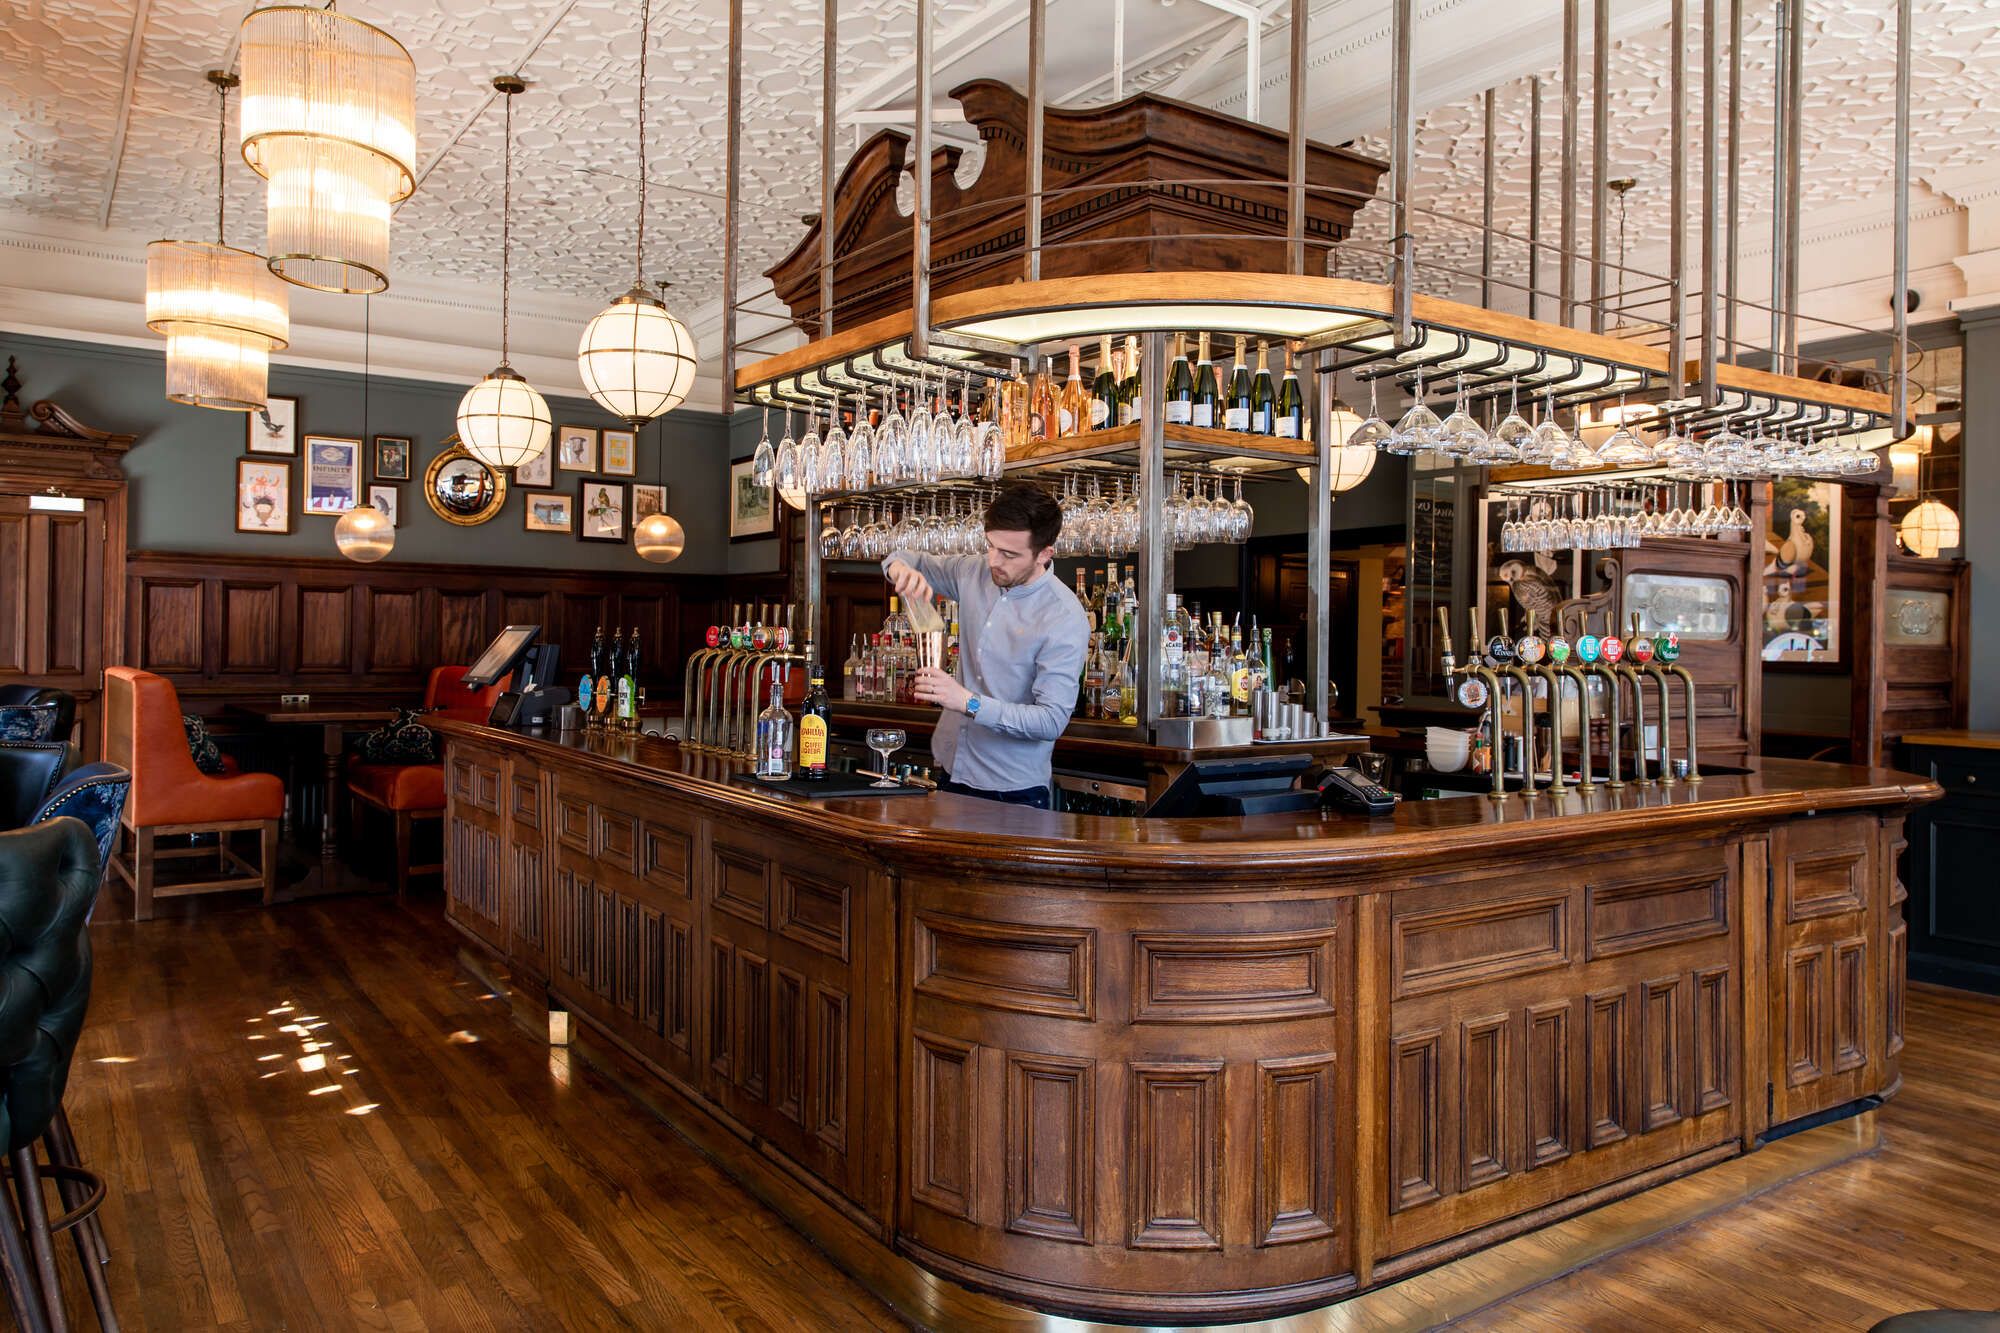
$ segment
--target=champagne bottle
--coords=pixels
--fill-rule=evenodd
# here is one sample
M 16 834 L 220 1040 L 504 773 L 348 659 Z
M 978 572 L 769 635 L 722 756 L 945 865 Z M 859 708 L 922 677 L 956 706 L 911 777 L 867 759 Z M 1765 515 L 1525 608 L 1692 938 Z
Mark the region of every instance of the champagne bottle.
M 1120 403 L 1117 424 L 1124 425 L 1132 424 L 1140 420 L 1142 414 L 1141 381 L 1138 340 L 1136 336 L 1127 336 L 1124 349 L 1126 373 L 1120 387 Z
M 1167 424 L 1191 424 L 1195 386 L 1194 378 L 1187 359 L 1183 334 L 1175 334 L 1174 361 L 1169 370 L 1164 403 L 1164 419 Z
M 1069 346 L 1068 374 L 1063 386 L 1058 409 L 1059 417 L 1059 437 L 1066 438 L 1079 434 L 1088 418 L 1087 395 L 1080 378 L 1080 353 L 1076 343 Z
M 1291 345 L 1286 343 L 1284 350 L 1284 375 L 1277 401 L 1272 433 L 1281 438 L 1303 439 L 1304 404 L 1303 395 L 1293 359 Z
M 1220 394 L 1217 378 L 1211 358 L 1209 333 L 1204 332 L 1199 335 L 1199 359 L 1194 379 L 1193 400 L 1190 424 L 1197 427 L 1210 428 L 1216 426 Z
M 1257 365 L 1252 383 L 1251 400 L 1250 431 L 1255 434 L 1269 436 L 1275 434 L 1276 395 L 1268 363 L 1268 343 L 1259 342 L 1257 350 Z
M 1225 412 L 1224 427 L 1230 431 L 1247 432 L 1251 429 L 1251 414 L 1253 403 L 1252 375 L 1248 363 L 1245 336 L 1237 335 L 1235 342 L 1235 353 Z
M 1089 408 L 1090 430 L 1108 429 L 1120 424 L 1120 385 L 1111 338 L 1106 335 L 1100 339 L 1100 359 Z
M 1054 438 L 1057 432 L 1057 413 L 1056 390 L 1045 359 L 1037 370 L 1034 378 L 1031 404 L 1028 417 L 1028 432 L 1031 439 L 1042 440 Z
M 830 711 L 825 682 L 825 669 L 809 647 L 808 656 L 810 661 L 808 690 L 803 701 L 799 723 L 799 761 L 806 781 L 825 781 L 828 771 L 827 767 Z

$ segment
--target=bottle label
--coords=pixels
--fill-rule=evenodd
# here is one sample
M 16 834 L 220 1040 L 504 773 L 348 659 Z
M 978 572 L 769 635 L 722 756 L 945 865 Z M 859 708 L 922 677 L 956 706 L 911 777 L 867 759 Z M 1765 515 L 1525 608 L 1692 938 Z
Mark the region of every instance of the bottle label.
M 1225 428 L 1232 431 L 1245 431 L 1249 430 L 1250 412 L 1248 408 L 1232 407 L 1225 410 Z
M 1076 427 L 1076 419 L 1073 412 L 1065 408 L 1058 411 L 1059 432 L 1064 437 L 1075 433 Z
M 1209 428 L 1213 426 L 1213 409 L 1211 405 L 1205 404 L 1194 404 L 1189 424 L 1199 427 Z
M 1192 407 L 1190 402 L 1179 400 L 1169 400 L 1165 406 L 1164 420 L 1170 424 L 1190 424 Z
M 1092 429 L 1100 429 L 1106 426 L 1110 418 L 1109 406 L 1101 399 L 1094 399 L 1090 406 L 1090 420 Z
M 1125 401 L 1120 404 L 1118 416 L 1120 426 L 1132 424 L 1138 419 L 1136 404 L 1130 401 Z
M 1048 433 L 1046 417 L 1041 412 L 1030 412 L 1028 420 L 1028 433 L 1030 437 L 1038 439 L 1047 438 Z
M 827 761 L 827 721 L 814 714 L 808 714 L 800 720 L 800 765 L 811 772 L 824 773 Z
M 620 677 L 617 686 L 616 698 L 617 714 L 622 719 L 632 719 L 636 714 L 634 681 L 631 676 Z
M 1247 703 L 1250 696 L 1252 674 L 1247 666 L 1237 668 L 1231 675 L 1231 696 L 1237 703 Z
M 1275 420 L 1272 433 L 1279 438 L 1298 438 L 1298 424 L 1295 419 L 1288 417 L 1280 417 Z

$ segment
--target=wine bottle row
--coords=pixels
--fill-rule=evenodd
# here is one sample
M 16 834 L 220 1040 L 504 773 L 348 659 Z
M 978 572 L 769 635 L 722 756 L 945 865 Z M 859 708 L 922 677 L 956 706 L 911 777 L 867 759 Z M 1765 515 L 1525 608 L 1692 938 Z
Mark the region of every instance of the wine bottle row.
M 1165 422 L 1288 439 L 1308 438 L 1303 392 L 1289 343 L 1279 345 L 1279 367 L 1274 377 L 1270 343 L 1236 335 L 1234 355 L 1224 376 L 1213 359 L 1213 336 L 1205 332 L 1196 336 L 1197 357 L 1190 362 L 1186 335 L 1177 334 L 1162 396 Z M 1079 343 L 1068 348 L 1067 378 L 1058 380 L 1052 357 L 1043 359 L 1002 385 L 999 422 L 1011 445 L 1076 436 L 1138 422 L 1146 402 L 1137 337 L 1128 337 L 1121 348 L 1109 336 L 1100 338 L 1095 375 L 1086 382 Z

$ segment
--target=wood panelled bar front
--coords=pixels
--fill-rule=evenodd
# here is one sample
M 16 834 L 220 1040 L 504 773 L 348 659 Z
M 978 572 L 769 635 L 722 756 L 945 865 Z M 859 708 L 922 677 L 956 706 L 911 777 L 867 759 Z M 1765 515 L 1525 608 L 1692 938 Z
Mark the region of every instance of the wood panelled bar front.
M 666 1089 L 669 1115 L 712 1118 L 860 1231 L 937 1273 L 1049 1311 L 1172 1322 L 1254 1318 L 1332 1301 L 1755 1147 L 1772 1126 L 1892 1094 L 1899 1083 L 1906 935 L 1895 865 L 1906 812 L 1940 793 L 1934 784 L 1889 770 L 1770 760 L 1684 786 L 1554 797 L 1409 802 L 1385 819 L 1327 814 L 1140 820 L 1050 813 L 942 794 L 811 802 L 744 787 L 737 762 L 623 734 L 535 737 L 447 720 L 447 912 L 459 930 L 511 971 L 519 1002 L 547 1001 Z M 798 1209 L 809 1230 L 830 1214 Z

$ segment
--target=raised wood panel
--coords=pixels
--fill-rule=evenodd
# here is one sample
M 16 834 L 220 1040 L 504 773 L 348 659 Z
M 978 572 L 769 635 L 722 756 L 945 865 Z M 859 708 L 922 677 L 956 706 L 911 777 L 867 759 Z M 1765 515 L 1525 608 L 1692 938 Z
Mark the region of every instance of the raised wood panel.
M 372 672 L 391 673 L 416 671 L 429 665 L 421 630 L 424 622 L 421 603 L 425 593 L 417 590 L 374 588 L 368 593 L 369 627 L 367 669 Z
M 222 650 L 217 669 L 223 673 L 270 673 L 280 670 L 282 587 L 276 582 L 255 583 L 226 580 L 221 583 Z
M 1134 934 L 1134 1023 L 1258 1022 L 1332 1013 L 1335 978 L 1334 931 L 1250 935 Z
M 807 1003 L 805 978 L 797 972 L 780 965 L 774 968 L 773 1023 L 772 1030 L 771 1109 L 800 1127 L 804 1126 L 807 1053 Z
M 851 1019 L 849 995 L 838 988 L 816 981 L 811 984 L 810 1022 L 807 1029 L 809 1058 L 807 1068 L 811 1131 L 819 1142 L 838 1155 L 848 1151 L 849 1101 L 851 1080 L 849 1031 Z
M 1514 1081 L 1512 1074 L 1511 1017 L 1503 1013 L 1465 1021 L 1459 1028 L 1459 1097 L 1456 1111 L 1459 1127 L 1459 1183 L 1461 1190 L 1471 1190 L 1506 1178 L 1510 1173 L 1509 1165 Z
M 489 763 L 454 754 L 449 763 L 451 792 L 455 800 L 495 815 L 500 813 L 500 792 L 502 776 L 498 768 Z
M 510 845 L 510 866 L 506 886 L 509 906 L 508 921 L 515 957 L 530 961 L 543 959 L 547 945 L 543 882 L 543 860 L 540 846 L 515 842 Z
M 1862 937 L 1835 942 L 1831 956 L 1832 1009 L 1831 1062 L 1832 1072 L 1841 1073 L 1859 1067 L 1867 1062 L 1867 1022 L 1868 1018 L 1867 941 Z
M 482 591 L 464 590 L 442 590 L 437 594 L 436 649 L 439 664 L 472 664 L 500 627 L 488 625 L 486 614 L 487 594 Z
M 1131 1100 L 1129 1174 L 1129 1245 L 1135 1249 L 1205 1250 L 1222 1248 L 1221 1217 L 1222 1178 L 1221 1117 L 1223 1061 L 1135 1062 L 1126 1067 Z
M 592 820 L 592 857 L 600 864 L 628 876 L 637 874 L 638 822 L 636 817 L 626 812 L 594 803 L 591 808 Z
M 1734 1034 L 1737 1025 L 1731 1002 L 1731 970 L 1725 966 L 1698 971 L 1694 977 L 1693 1065 L 1695 1078 L 1694 1111 L 1698 1115 L 1726 1107 L 1733 1100 Z
M 1445 1192 L 1441 1146 L 1443 1112 L 1441 1078 L 1443 1032 L 1432 1030 L 1398 1036 L 1391 1041 L 1389 1072 L 1389 1206 L 1392 1213 L 1438 1200 Z
M 1899 916 L 1888 937 L 1889 955 L 1888 984 L 1885 1006 L 1886 1052 L 1893 1057 L 1904 1048 L 1906 1015 L 1905 1004 L 1909 953 L 1909 929 Z
M 346 673 L 353 671 L 352 636 L 354 591 L 351 586 L 323 587 L 300 586 L 297 593 L 298 671 L 310 673 Z
M 1785 958 L 1784 977 L 1786 1000 L 1785 1042 L 1787 1083 L 1794 1089 L 1811 1083 L 1825 1075 L 1829 1061 L 1830 1026 L 1827 1016 L 1830 1003 L 1827 952 L 1824 946 L 1807 946 L 1790 950 Z
M 971 1006 L 1089 1020 L 1095 1015 L 1095 934 L 1093 930 L 979 921 L 919 913 L 916 923 L 916 992 Z
M 558 843 L 588 856 L 591 846 L 591 803 L 565 793 L 558 793 L 555 803 L 555 832 Z
M 1592 959 L 1662 948 L 1729 932 L 1728 871 L 1719 865 L 1713 872 L 1612 883 L 1590 883 L 1586 888 L 1586 953 Z
M 1592 1150 L 1626 1139 L 1631 1132 L 1628 1099 L 1630 1060 L 1630 1005 L 1628 991 L 1621 989 L 1588 996 L 1584 1054 L 1586 1143 Z
M 496 947 L 504 947 L 501 900 L 502 869 L 500 839 L 495 833 L 468 820 L 455 818 L 446 821 L 446 883 L 448 908 L 457 921 Z
M 516 771 L 509 776 L 509 816 L 516 824 L 532 829 L 540 829 L 541 787 L 538 775 Z
M 1640 987 L 1638 1051 L 1640 1066 L 1641 1128 L 1648 1133 L 1687 1118 L 1691 1070 L 1685 1010 L 1690 1001 L 1687 978 L 1680 976 L 1644 981 Z
M 911 1195 L 917 1203 L 968 1221 L 973 1215 L 975 1179 L 973 1165 L 973 1125 L 977 1094 L 974 1046 L 939 1035 L 919 1032 L 914 1037 L 911 1076 Z
M 1563 1000 L 1528 1007 L 1525 1013 L 1527 1040 L 1527 1166 L 1531 1169 L 1568 1159 L 1575 1147 L 1572 1090 L 1571 1004 Z
M 26 510 L 0 512 L 0 673 L 26 673 L 29 669 L 29 635 L 27 621 L 28 593 L 25 576 L 29 568 L 30 516 Z
M 771 1043 L 771 999 L 770 968 L 766 958 L 740 948 L 736 954 L 736 1014 L 737 1032 L 734 1053 L 734 1082 L 744 1096 L 762 1102 L 768 1093 Z
M 1273 1246 L 1323 1239 L 1337 1232 L 1340 1213 L 1335 1181 L 1339 1154 L 1336 1121 L 1335 1059 L 1330 1055 L 1261 1059 L 1257 1062 L 1255 1244 Z
M 735 970 L 735 951 L 728 941 L 711 937 L 709 941 L 707 976 L 697 990 L 708 1002 L 707 1057 L 710 1071 L 721 1083 L 731 1080 L 733 1044 L 737 1029 L 732 1020 Z
M 92 565 L 96 553 L 87 528 L 92 515 L 87 513 L 47 514 L 48 599 L 45 625 L 40 628 L 45 650 L 43 669 L 51 675 L 83 674 L 87 667 L 86 627 L 94 617 L 85 613 L 100 586 Z
M 850 914 L 849 887 L 844 884 L 818 880 L 788 868 L 780 871 L 774 927 L 780 935 L 844 963 L 849 959 L 849 930 Z
M 663 1032 L 670 963 L 667 943 L 665 915 L 656 908 L 641 905 L 639 909 L 640 957 L 640 995 L 636 1016 L 642 1027 L 656 1035 Z
M 1006 1078 L 1006 1156 L 1005 1227 L 1010 1232 L 1077 1244 L 1092 1244 L 1094 1228 L 1093 1188 L 1097 1173 L 1093 1121 L 1095 1064 L 1088 1060 L 1009 1053 Z
M 1567 894 L 1551 893 L 1445 910 L 1399 914 L 1393 924 L 1391 967 L 1398 999 L 1488 983 L 1564 966 L 1569 962 Z
M 501 607 L 500 624 L 539 624 L 546 627 L 551 624 L 550 595 L 545 591 L 521 591 L 509 590 L 502 593 L 500 600 Z M 577 665 L 569 662 L 565 652 L 565 664 Z
M 665 890 L 677 897 L 690 898 L 692 893 L 689 875 L 691 844 L 686 834 L 677 829 L 649 819 L 642 823 L 640 833 L 640 878 L 650 886 Z
M 142 669 L 161 674 L 199 672 L 203 670 L 204 621 L 203 614 L 204 594 L 201 582 L 162 580 L 148 583 L 138 604 L 141 620 L 138 637 L 139 663 Z
M 752 853 L 717 843 L 712 850 L 712 869 L 710 879 L 711 900 L 714 907 L 759 927 L 768 926 L 772 869 L 769 861 Z
M 1865 905 L 1866 846 L 1856 846 L 1819 850 L 1790 857 L 1787 867 L 1787 921 L 1793 924 L 1860 910 Z
M 692 1057 L 693 1030 L 695 1010 L 695 957 L 693 933 L 689 927 L 678 921 L 669 919 L 666 926 L 666 1007 L 664 1017 L 664 1035 L 669 1043 L 685 1057 Z

